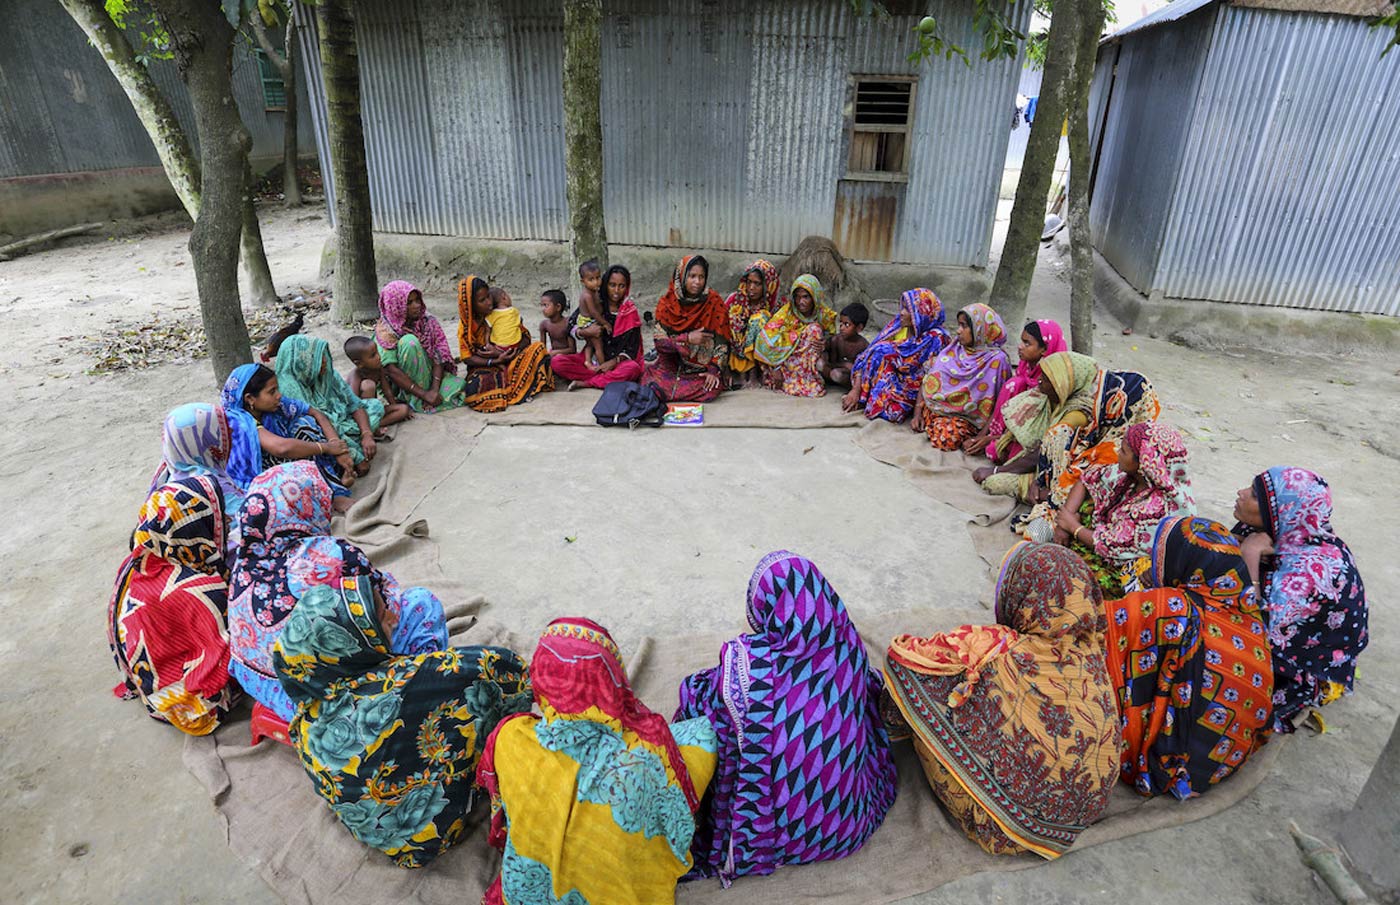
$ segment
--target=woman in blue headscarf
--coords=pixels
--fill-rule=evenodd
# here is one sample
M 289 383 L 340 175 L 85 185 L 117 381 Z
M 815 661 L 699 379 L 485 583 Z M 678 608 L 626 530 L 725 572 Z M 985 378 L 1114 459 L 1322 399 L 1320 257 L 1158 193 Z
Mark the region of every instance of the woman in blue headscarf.
M 904 292 L 902 297 L 900 316 L 886 324 L 876 338 L 856 360 L 851 370 L 851 390 L 842 397 L 843 410 L 850 412 L 863 406 L 867 418 L 878 418 L 897 423 L 902 422 L 913 410 L 927 362 L 939 353 L 949 339 L 943 328 L 945 313 L 937 296 L 925 287 Z

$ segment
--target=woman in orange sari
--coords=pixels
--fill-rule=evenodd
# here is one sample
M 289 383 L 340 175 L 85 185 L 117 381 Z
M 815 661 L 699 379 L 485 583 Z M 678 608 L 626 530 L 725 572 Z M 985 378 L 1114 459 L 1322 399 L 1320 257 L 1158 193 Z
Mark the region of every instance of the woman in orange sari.
M 466 365 L 468 392 L 465 403 L 474 410 L 487 413 L 498 412 L 554 388 L 554 376 L 544 344 L 532 340 L 527 330 L 522 329 L 521 339 L 516 345 L 503 349 L 489 343 L 490 329 L 485 318 L 493 309 L 486 280 L 469 274 L 459 284 L 458 302 L 459 316 L 458 335 L 462 361 Z

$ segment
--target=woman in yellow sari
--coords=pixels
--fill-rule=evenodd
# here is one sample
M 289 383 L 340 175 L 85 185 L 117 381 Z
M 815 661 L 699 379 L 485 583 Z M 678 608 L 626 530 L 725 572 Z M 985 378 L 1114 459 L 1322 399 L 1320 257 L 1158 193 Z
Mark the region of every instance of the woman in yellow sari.
M 789 301 L 758 331 L 753 352 L 755 360 L 762 364 L 763 381 L 766 386 L 791 396 L 816 397 L 825 395 L 825 383 L 821 370 L 827 338 L 837 331 L 838 314 L 823 303 L 823 287 L 813 274 L 802 274 L 794 280 Z
M 503 720 L 487 741 L 476 776 L 491 797 L 490 843 L 504 852 L 499 876 L 483 897 L 483 905 L 661 905 L 674 901 L 676 882 L 693 866 L 690 850 L 697 811 L 716 766 L 717 735 L 704 716 L 671 724 L 644 706 L 633 694 L 617 646 L 606 630 L 586 618 L 554 620 L 544 631 L 530 664 L 531 683 L 542 717 L 522 715 Z
M 485 413 L 497 412 L 554 388 L 554 375 L 545 346 L 532 340 L 528 331 L 523 329 L 520 341 L 507 349 L 489 343 L 490 329 L 486 319 L 493 309 L 487 281 L 469 274 L 459 284 L 458 302 L 459 316 L 458 334 L 461 356 L 467 371 L 468 395 L 464 403 L 472 409 Z

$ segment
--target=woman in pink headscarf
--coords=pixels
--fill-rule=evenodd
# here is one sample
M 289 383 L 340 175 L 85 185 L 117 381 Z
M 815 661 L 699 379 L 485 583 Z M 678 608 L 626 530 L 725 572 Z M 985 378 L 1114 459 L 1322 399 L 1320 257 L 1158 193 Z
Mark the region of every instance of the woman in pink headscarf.
M 1040 360 L 1047 355 L 1068 351 L 1062 328 L 1053 320 L 1043 319 L 1029 322 L 1022 331 L 1018 351 L 1019 360 L 1013 377 L 1004 384 L 995 402 L 990 420 L 984 428 L 962 444 L 963 451 L 971 455 L 983 452 L 995 463 L 1009 462 L 1022 452 L 1021 446 L 1008 436 L 1004 442 L 998 442 L 1007 429 L 1002 415 L 1002 408 L 1009 400 L 1022 393 L 1036 390 L 1041 376 Z
M 375 330 L 375 340 L 383 366 L 393 384 L 403 391 L 415 412 L 442 410 L 462 405 L 468 392 L 466 381 L 456 375 L 457 363 L 440 322 L 427 312 L 420 290 L 406 281 L 389 282 L 381 291 L 378 302 L 381 315 Z

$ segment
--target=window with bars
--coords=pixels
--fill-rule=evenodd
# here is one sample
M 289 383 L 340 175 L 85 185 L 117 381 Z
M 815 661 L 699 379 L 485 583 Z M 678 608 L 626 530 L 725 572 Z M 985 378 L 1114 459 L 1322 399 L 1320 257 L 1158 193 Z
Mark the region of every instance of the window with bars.
M 254 54 L 257 61 L 262 88 L 265 110 L 270 111 L 281 111 L 286 109 L 286 102 L 285 85 L 277 68 L 261 49 L 255 49 Z
M 854 103 L 846 178 L 894 181 L 907 181 L 910 138 L 917 83 L 915 77 L 881 76 L 875 77 L 855 76 L 854 81 Z

